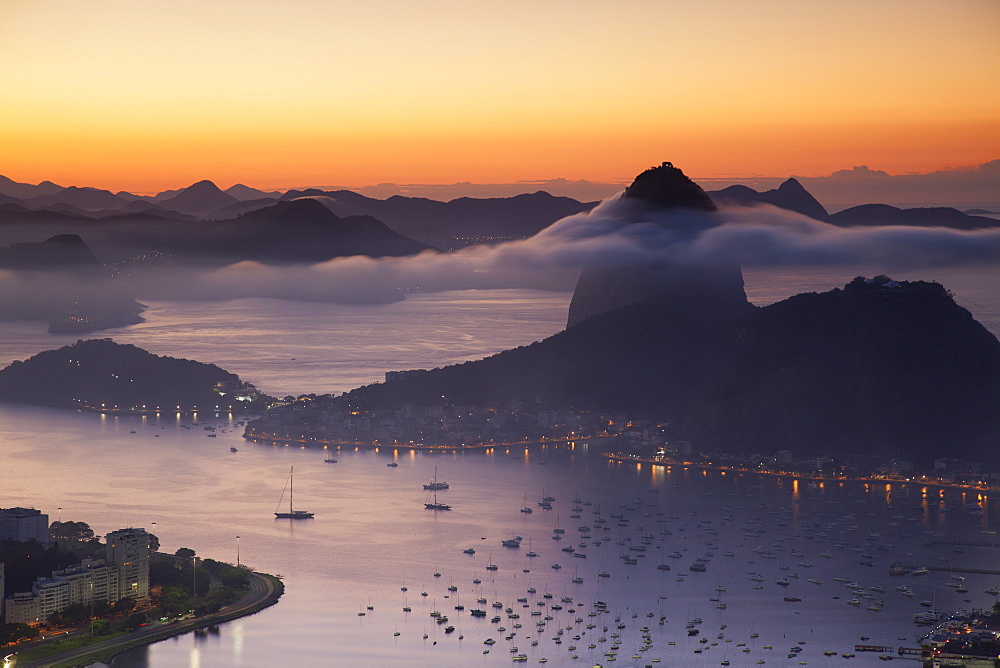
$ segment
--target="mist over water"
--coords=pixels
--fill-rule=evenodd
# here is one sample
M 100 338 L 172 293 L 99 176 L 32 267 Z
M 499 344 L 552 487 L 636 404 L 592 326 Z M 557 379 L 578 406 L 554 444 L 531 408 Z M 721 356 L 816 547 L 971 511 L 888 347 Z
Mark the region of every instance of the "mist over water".
M 145 323 L 88 334 L 46 335 L 44 322 L 0 322 L 0 366 L 86 338 L 112 338 L 118 342 L 133 344 L 157 354 L 214 363 L 273 395 L 341 392 L 384 379 L 385 371 L 437 367 L 471 360 L 543 339 L 564 329 L 571 291 L 508 290 L 452 291 L 408 294 L 404 301 L 375 305 L 316 303 L 269 299 L 246 299 L 219 301 L 149 301 Z M 791 266 L 780 268 L 744 267 L 746 295 L 753 304 L 763 306 L 802 292 L 821 292 L 842 286 L 858 275 L 870 276 L 886 271 L 878 267 L 842 266 L 826 268 Z M 953 291 L 958 304 L 969 310 L 995 336 L 1000 334 L 1000 267 L 989 265 L 890 272 L 898 280 L 936 280 Z

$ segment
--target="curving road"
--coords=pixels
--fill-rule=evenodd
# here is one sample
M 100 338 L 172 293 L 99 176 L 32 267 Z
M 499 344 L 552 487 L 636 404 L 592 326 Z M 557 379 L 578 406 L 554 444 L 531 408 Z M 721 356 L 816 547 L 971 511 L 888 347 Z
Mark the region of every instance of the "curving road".
M 219 624 L 251 614 L 275 602 L 280 594 L 273 579 L 257 573 L 249 572 L 250 586 L 248 593 L 238 601 L 224 607 L 218 613 L 181 622 L 163 624 L 157 623 L 141 628 L 135 632 L 118 638 L 98 642 L 76 649 L 50 655 L 42 659 L 26 663 L 14 662 L 10 666 L 23 666 L 27 668 L 54 666 L 58 664 L 70 663 L 85 656 L 100 652 L 107 656 L 135 646 L 152 643 L 200 628 Z M 94 662 L 93 656 L 87 663 Z

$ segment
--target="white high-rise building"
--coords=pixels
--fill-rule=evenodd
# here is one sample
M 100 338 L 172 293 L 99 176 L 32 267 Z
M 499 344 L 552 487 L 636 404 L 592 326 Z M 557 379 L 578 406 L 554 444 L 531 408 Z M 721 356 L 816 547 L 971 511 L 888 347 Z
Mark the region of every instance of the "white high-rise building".
M 0 540 L 11 539 L 22 542 L 27 542 L 34 539 L 45 547 L 49 546 L 49 518 L 39 510 L 15 507 L 17 508 L 0 509 Z
M 81 564 L 53 572 L 50 577 L 39 578 L 33 583 L 31 592 L 16 593 L 6 600 L 6 621 L 31 624 L 43 621 L 50 615 L 74 604 L 88 605 L 96 601 L 105 601 L 112 604 L 124 598 L 143 600 L 149 596 L 149 536 L 143 529 L 128 528 L 106 534 L 106 560 L 84 560 Z
M 149 593 L 149 537 L 146 531 L 140 528 L 127 528 L 108 533 L 106 537 L 106 562 L 117 567 L 119 575 L 119 590 L 115 601 L 123 598 L 146 599 Z

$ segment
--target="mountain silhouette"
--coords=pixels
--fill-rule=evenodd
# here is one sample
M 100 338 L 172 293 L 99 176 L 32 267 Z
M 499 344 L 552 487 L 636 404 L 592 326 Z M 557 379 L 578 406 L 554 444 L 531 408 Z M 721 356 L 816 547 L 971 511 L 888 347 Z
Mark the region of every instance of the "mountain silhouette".
M 154 200 L 159 206 L 184 213 L 197 215 L 207 213 L 238 201 L 235 197 L 220 190 L 212 181 L 202 180 L 180 191 L 172 197 Z
M 240 201 L 255 200 L 265 198 L 272 198 L 276 200 L 280 197 L 281 193 L 277 192 L 266 192 L 240 184 L 236 184 L 224 190 L 225 193 L 230 195 Z
M 1000 221 L 988 217 L 971 215 L 949 207 L 916 208 L 904 209 L 883 204 L 868 204 L 849 208 L 831 215 L 830 219 L 833 224 L 846 227 L 861 226 L 905 225 L 946 227 L 960 229 L 975 229 L 1000 227 Z
M 93 339 L 38 354 L 25 361 L 17 361 L 0 371 L 0 401 L 70 408 L 106 409 L 110 412 L 135 410 L 153 412 L 159 407 L 173 411 L 178 406 L 185 410 L 197 408 L 206 413 L 219 408 L 228 410 L 231 405 L 250 407 L 234 399 L 236 395 L 259 399 L 260 395 L 252 385 L 242 382 L 239 377 L 212 364 L 155 355 L 135 346 L 116 343 L 110 339 Z
M 282 202 L 247 213 L 235 219 L 204 225 L 207 240 L 226 245 L 227 250 L 242 258 L 270 262 L 290 263 L 317 262 L 348 255 L 365 255 L 373 257 L 410 255 L 427 250 L 427 246 L 397 233 L 371 216 L 338 217 L 322 204 L 310 197 Z
M 755 204 L 768 204 L 781 208 L 797 212 L 812 218 L 823 221 L 829 221 L 829 215 L 825 208 L 794 178 L 789 178 L 777 188 L 764 192 L 759 192 L 748 187 L 740 185 L 734 185 L 719 191 L 708 192 L 713 201 L 721 205 L 734 205 L 747 206 Z
M 382 200 L 367 197 L 351 191 L 325 191 L 313 189 L 304 191 L 289 191 L 282 196 L 283 201 L 305 196 L 323 198 L 324 203 L 337 215 L 371 215 L 395 230 L 406 235 L 410 229 L 423 230 L 422 234 L 435 234 L 442 238 L 457 239 L 461 245 L 493 240 L 528 238 L 561 218 L 592 209 L 596 203 L 582 203 L 567 197 L 555 197 L 543 191 L 504 198 L 460 198 L 446 202 L 414 197 L 395 196 Z
M 26 200 L 35 197 L 54 194 L 64 189 L 60 186 L 50 181 L 44 181 L 36 185 L 21 183 L 16 182 L 6 176 L 0 175 L 0 194 L 6 195 L 21 200 Z
M 25 204 L 33 208 L 38 208 L 60 204 L 65 204 L 85 210 L 108 209 L 117 209 L 125 206 L 128 202 L 118 197 L 109 191 L 95 188 L 70 186 L 50 194 L 37 196 L 25 200 Z
M 273 197 L 261 197 L 261 198 L 242 200 L 226 205 L 205 215 L 205 219 L 220 220 L 236 217 L 250 212 L 277 204 L 279 200 Z

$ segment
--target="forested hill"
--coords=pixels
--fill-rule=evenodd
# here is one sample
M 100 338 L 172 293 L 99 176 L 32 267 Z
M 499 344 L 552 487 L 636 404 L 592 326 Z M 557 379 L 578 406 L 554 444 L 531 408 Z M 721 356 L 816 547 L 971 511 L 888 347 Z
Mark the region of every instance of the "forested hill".
M 109 339 L 93 339 L 38 354 L 24 361 L 17 361 L 0 371 L 0 401 L 113 412 L 169 410 L 212 412 L 219 410 L 259 408 L 267 400 L 250 384 L 212 364 L 155 355 L 132 345 L 119 344 Z

